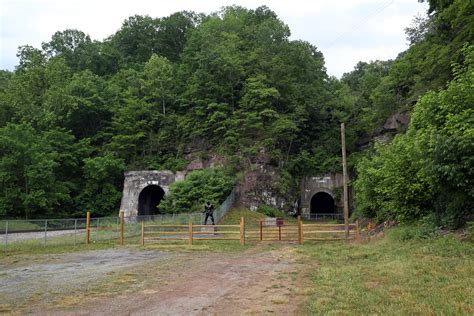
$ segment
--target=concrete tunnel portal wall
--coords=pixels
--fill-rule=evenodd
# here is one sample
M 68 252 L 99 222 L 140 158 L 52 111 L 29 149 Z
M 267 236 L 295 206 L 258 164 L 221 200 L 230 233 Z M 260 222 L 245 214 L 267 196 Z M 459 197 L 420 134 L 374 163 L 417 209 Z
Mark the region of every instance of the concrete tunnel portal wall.
M 141 215 L 151 215 L 159 213 L 159 203 L 168 192 L 171 184 L 184 179 L 185 172 L 177 172 L 152 170 L 150 171 L 133 171 L 125 172 L 124 185 L 120 209 L 120 212 L 123 212 L 125 217 L 129 217 Z M 313 214 L 336 214 L 341 212 L 343 202 L 340 192 L 342 192 L 343 178 L 341 173 L 331 174 L 304 177 L 301 182 L 300 209 L 301 213 L 304 217 Z
M 343 181 L 343 177 L 342 173 L 336 173 L 334 174 L 329 174 L 304 177 L 301 183 L 300 210 L 303 217 L 310 217 L 311 214 L 339 214 L 343 203 L 342 198 L 338 192 L 338 191 L 342 191 Z
M 130 171 L 125 173 L 124 185 L 120 209 L 120 212 L 123 212 L 125 217 L 128 217 L 142 215 L 153 215 L 159 213 L 159 203 L 168 192 L 171 184 L 184 178 L 184 175 L 180 173 L 175 173 L 166 170 L 162 171 L 153 170 L 151 171 Z

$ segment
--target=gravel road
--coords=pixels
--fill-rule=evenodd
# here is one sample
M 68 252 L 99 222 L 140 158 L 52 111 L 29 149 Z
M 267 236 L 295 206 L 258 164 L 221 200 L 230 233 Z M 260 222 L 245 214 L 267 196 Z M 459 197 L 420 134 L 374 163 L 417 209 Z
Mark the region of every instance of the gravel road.
M 125 270 L 133 270 L 133 267 L 149 260 L 161 260 L 172 256 L 171 254 L 153 251 L 136 251 L 128 249 L 112 249 L 108 250 L 91 251 L 54 255 L 45 255 L 22 259 L 20 263 L 15 262 L 6 264 L 0 262 L 0 303 L 14 310 L 26 306 L 33 301 L 43 301 L 54 300 L 55 296 L 73 293 L 79 290 L 83 291 L 110 273 Z
M 122 248 L 21 258 L 17 261 L 0 260 L 0 313 L 47 315 L 218 315 L 267 314 L 290 315 L 298 312 L 298 307 L 305 294 L 301 294 L 302 267 L 294 262 L 293 247 L 279 247 L 273 250 L 253 248 L 238 253 L 212 252 L 174 251 L 170 252 Z

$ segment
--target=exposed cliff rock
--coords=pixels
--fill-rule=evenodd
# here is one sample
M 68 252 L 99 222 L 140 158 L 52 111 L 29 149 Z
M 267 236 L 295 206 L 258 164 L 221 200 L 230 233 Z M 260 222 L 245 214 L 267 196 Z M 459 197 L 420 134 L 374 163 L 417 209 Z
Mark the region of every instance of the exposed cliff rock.
M 226 161 L 224 157 L 216 154 L 211 154 L 208 156 L 200 156 L 199 153 L 194 153 L 186 156 L 186 159 L 191 162 L 186 166 L 185 172 L 189 172 L 195 170 L 218 167 L 220 166 L 224 166 Z
M 406 109 L 399 111 L 392 115 L 386 120 L 382 126 L 377 129 L 370 135 L 361 138 L 357 143 L 357 147 L 361 149 L 365 148 L 369 146 L 375 142 L 388 142 L 398 133 L 406 131 L 409 123 L 411 114 L 409 110 Z

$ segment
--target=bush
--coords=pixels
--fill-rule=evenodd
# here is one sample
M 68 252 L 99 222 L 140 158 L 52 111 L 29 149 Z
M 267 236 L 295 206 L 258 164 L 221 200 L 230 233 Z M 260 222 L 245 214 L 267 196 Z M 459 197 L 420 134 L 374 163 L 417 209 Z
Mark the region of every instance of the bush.
M 210 201 L 217 208 L 226 198 L 232 190 L 235 182 L 234 178 L 226 175 L 221 169 L 206 169 L 204 170 L 197 170 L 192 172 L 182 181 L 176 182 L 171 185 L 169 193 L 165 197 L 165 198 L 160 204 L 161 211 L 165 213 L 190 213 L 203 211 L 203 206 L 206 201 Z
M 473 242 L 474 242 L 474 221 L 472 222 L 467 222 L 466 224 L 467 240 Z
M 260 205 L 259 205 L 257 209 L 257 212 L 261 213 L 267 216 L 268 217 L 285 217 L 286 214 L 282 211 L 278 209 L 268 205 L 264 204 Z
M 426 239 L 430 239 L 438 237 L 440 229 L 436 224 L 437 221 L 433 213 L 421 219 L 417 225 L 408 225 L 395 228 L 389 231 L 388 235 L 392 239 L 399 241 L 417 240 Z

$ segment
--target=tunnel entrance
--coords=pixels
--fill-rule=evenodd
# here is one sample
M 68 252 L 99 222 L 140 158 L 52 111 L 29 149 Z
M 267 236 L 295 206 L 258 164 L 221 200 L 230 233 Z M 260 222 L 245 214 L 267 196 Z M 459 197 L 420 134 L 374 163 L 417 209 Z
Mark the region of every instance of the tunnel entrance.
M 139 195 L 138 202 L 138 215 L 152 215 L 160 213 L 158 205 L 164 196 L 165 192 L 160 186 L 156 185 L 149 185 L 142 190 Z
M 311 214 L 334 214 L 336 210 L 334 198 L 331 195 L 325 192 L 319 192 L 315 194 L 314 194 L 312 198 L 311 199 L 311 206 L 310 210 Z

